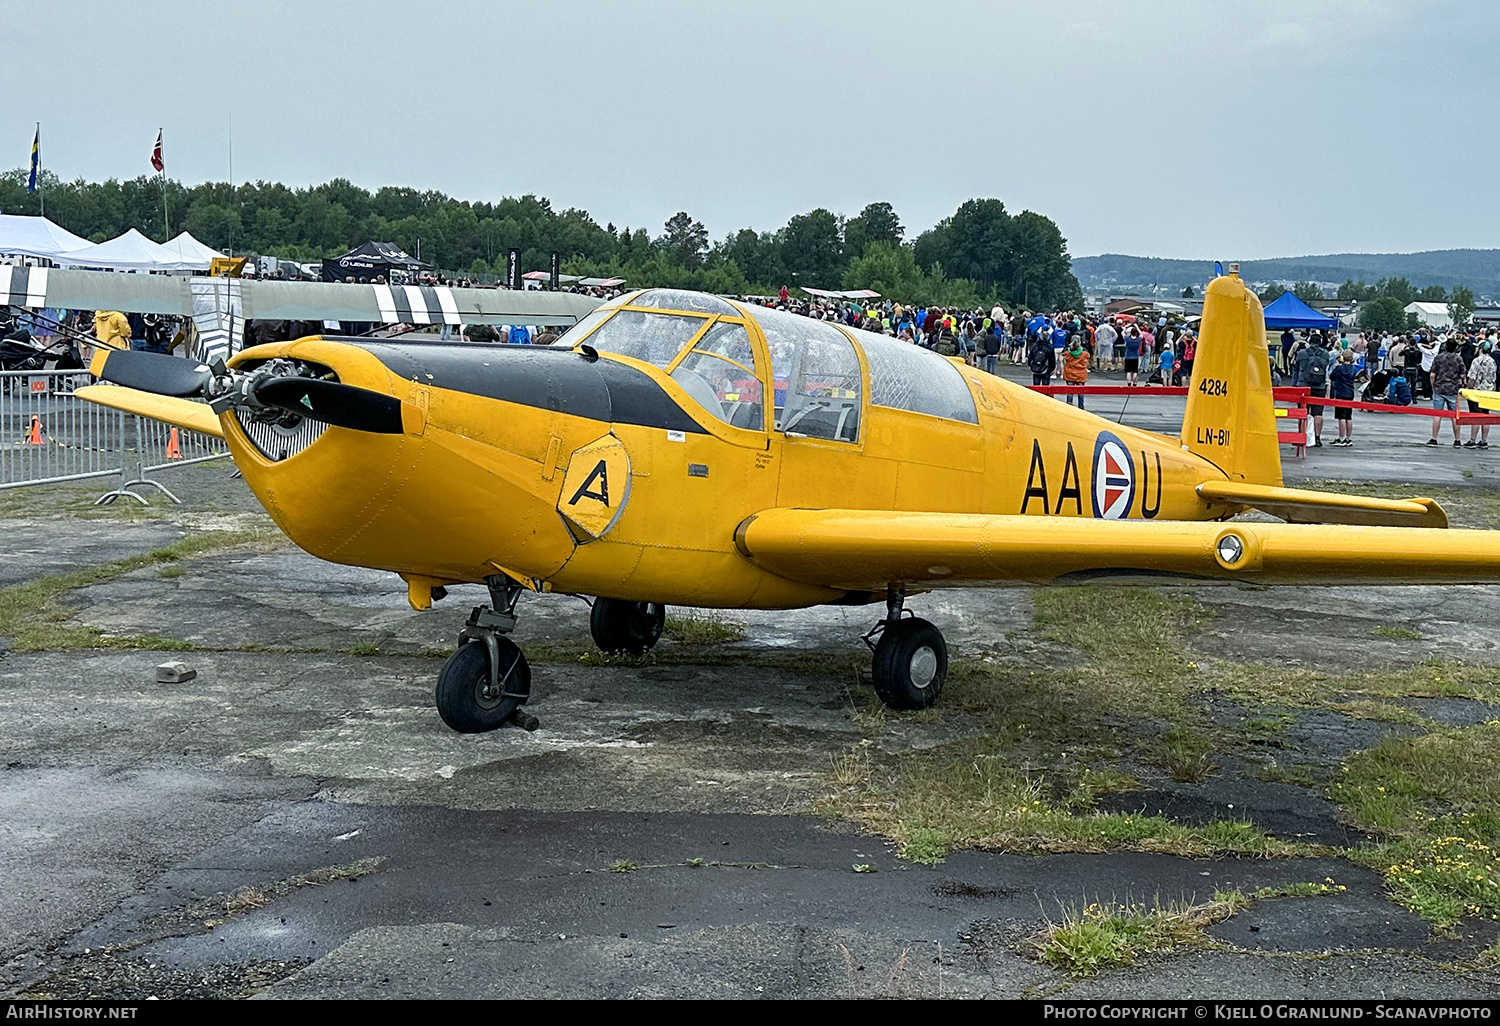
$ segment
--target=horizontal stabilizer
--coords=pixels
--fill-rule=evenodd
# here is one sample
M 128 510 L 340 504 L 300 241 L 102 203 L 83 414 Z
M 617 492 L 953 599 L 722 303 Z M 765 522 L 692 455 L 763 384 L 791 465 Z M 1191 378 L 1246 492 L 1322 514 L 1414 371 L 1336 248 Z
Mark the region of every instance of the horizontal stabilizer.
M 186 399 L 149 393 L 126 387 L 107 385 L 89 385 L 78 389 L 73 393 L 78 397 L 108 407 L 143 416 L 222 439 L 223 429 L 218 417 L 206 404 Z
M 1239 580 L 1261 584 L 1324 584 L 1494 583 L 1500 576 L 1500 532 L 1483 530 L 1431 530 L 1378 526 L 1335 526 L 1242 521 L 1212 522 L 1120 520 L 1016 515 L 777 508 L 749 516 L 735 531 L 739 552 L 759 567 L 793 581 L 853 591 L 884 591 L 892 584 L 929 588 L 1082 581 Z
M 1292 523 L 1444 528 L 1448 526 L 1447 514 L 1436 501 L 1428 498 L 1397 500 L 1225 481 L 1201 483 L 1197 490 L 1200 497 L 1208 501 L 1237 504 L 1256 509 Z

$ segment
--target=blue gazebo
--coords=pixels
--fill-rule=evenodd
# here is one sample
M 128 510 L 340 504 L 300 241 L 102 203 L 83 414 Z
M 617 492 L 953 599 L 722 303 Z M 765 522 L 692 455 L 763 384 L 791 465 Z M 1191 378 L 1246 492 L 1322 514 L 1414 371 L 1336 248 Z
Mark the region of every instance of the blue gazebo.
M 1316 311 L 1291 292 L 1286 292 L 1264 308 L 1265 328 L 1270 329 L 1318 329 L 1337 330 L 1340 326 L 1338 318 Z

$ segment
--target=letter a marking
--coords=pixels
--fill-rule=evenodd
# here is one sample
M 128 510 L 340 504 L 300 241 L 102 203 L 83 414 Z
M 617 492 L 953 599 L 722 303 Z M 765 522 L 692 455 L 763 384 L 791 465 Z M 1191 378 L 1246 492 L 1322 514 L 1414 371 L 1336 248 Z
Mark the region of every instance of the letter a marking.
M 606 462 L 601 459 L 580 487 L 569 501 L 569 505 L 576 505 L 580 499 L 585 497 L 597 500 L 608 508 L 609 504 Z M 597 492 L 589 490 L 591 486 L 597 478 L 600 487 Z
M 1050 514 L 1045 465 L 1038 440 L 1034 439 L 1032 456 L 1027 485 L 1020 511 L 1022 515 L 1026 514 L 1030 500 L 1035 497 L 1042 501 L 1044 514 Z M 1036 483 L 1039 470 L 1040 484 Z

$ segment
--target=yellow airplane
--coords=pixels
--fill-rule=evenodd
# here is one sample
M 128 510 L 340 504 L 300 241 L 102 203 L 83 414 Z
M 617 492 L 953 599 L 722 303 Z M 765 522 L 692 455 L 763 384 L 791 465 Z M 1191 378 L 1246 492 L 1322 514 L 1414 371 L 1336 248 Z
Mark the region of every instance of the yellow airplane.
M 907 596 L 934 588 L 1079 581 L 1236 580 L 1267 584 L 1493 582 L 1500 571 L 1500 532 L 1447 530 L 1446 514 L 1432 499 L 1390 500 L 1283 488 L 1261 305 L 1235 274 L 1210 284 L 1181 438 L 1125 427 L 892 338 L 699 293 L 662 289 L 635 292 L 596 308 L 550 349 L 312 337 L 246 349 L 224 366 L 121 350 L 97 354 L 93 370 L 105 382 L 77 392 L 90 400 L 223 437 L 249 486 L 291 540 L 323 560 L 398 572 L 414 608 L 424 609 L 456 582 L 486 583 L 492 603 L 474 608 L 437 683 L 437 709 L 450 727 L 467 733 L 536 722 L 518 708 L 530 697 L 530 668 L 510 635 L 524 590 L 595 595 L 590 633 L 604 651 L 644 653 L 660 638 L 666 605 L 768 609 L 885 602 L 885 612 L 864 639 L 873 651 L 873 686 L 891 707 L 928 707 L 941 692 L 949 656 L 939 630 L 905 610 Z M 1252 508 L 1289 522 L 1228 520 Z
M 1471 389 L 1461 389 L 1462 396 L 1477 404 L 1485 410 L 1496 412 L 1500 412 L 1500 392 Z

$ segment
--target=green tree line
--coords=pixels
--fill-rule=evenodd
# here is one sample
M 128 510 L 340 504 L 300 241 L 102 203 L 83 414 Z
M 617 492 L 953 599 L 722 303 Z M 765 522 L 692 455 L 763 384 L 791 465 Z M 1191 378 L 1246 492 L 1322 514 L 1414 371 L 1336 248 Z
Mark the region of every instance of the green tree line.
M 158 242 L 185 229 L 204 243 L 224 251 L 306 261 L 339 255 L 368 240 L 390 241 L 444 271 L 487 279 L 503 274 L 507 250 L 518 247 L 524 268 L 545 268 L 556 251 L 567 274 L 625 277 L 633 285 L 682 287 L 734 294 L 776 291 L 781 285 L 837 289 L 869 288 L 904 301 L 968 306 L 1001 301 L 1045 310 L 1078 308 L 1083 300 L 1062 233 L 1051 219 L 1030 211 L 1011 214 L 999 199 L 972 199 L 932 229 L 911 240 L 890 203 L 872 203 L 848 219 L 823 208 L 794 216 L 775 232 L 744 228 L 714 242 L 701 222 L 679 211 L 654 235 L 645 227 L 601 224 L 581 209 L 555 210 L 546 198 L 529 195 L 489 203 L 458 200 L 439 192 L 387 186 L 370 192 L 342 178 L 304 189 L 268 182 L 188 185 L 146 176 L 125 180 L 63 182 L 44 169 L 41 183 L 48 217 L 72 233 L 100 242 L 134 228 Z M 0 173 L 0 212 L 39 214 L 39 196 L 25 192 L 26 171 Z

